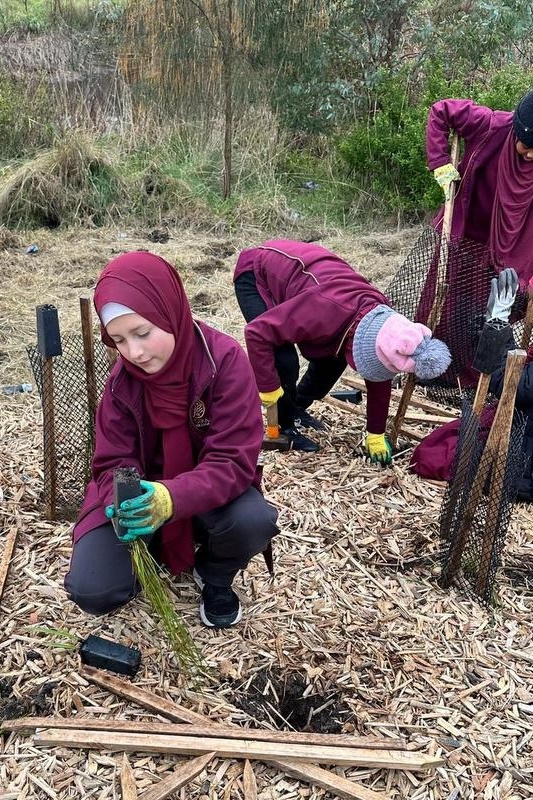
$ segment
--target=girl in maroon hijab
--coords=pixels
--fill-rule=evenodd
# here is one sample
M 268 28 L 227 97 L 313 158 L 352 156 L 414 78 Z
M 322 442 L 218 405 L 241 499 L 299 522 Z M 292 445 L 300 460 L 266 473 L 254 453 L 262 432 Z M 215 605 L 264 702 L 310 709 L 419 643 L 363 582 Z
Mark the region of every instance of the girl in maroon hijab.
M 133 575 L 128 541 L 143 535 L 174 575 L 194 567 L 193 574 L 202 591 L 200 614 L 204 624 L 223 628 L 238 622 L 242 616 L 239 598 L 232 588 L 233 579 L 255 554 L 266 550 L 276 532 L 277 512 L 262 497 L 257 461 L 263 438 L 262 418 L 254 377 L 243 349 L 234 339 L 193 318 L 179 275 L 163 258 L 144 252 L 135 252 L 119 256 L 107 265 L 96 286 L 94 303 L 101 322 L 103 343 L 118 350 L 121 356 L 110 374 L 97 412 L 96 441 L 91 480 L 73 535 L 73 553 L 65 584 L 69 597 L 88 613 L 103 614 L 131 600 L 139 589 Z M 118 467 L 135 467 L 143 477 L 141 496 L 113 507 L 113 470 Z M 120 539 L 116 534 L 111 520 L 116 516 L 127 533 Z
M 507 267 L 514 268 L 524 289 L 533 274 L 533 90 L 522 98 L 513 112 L 495 111 L 465 99 L 447 99 L 436 102 L 430 109 L 426 138 L 427 159 L 429 168 L 447 197 L 452 181 L 460 181 L 457 188 L 452 225 L 452 236 L 458 239 L 466 238 L 488 245 L 491 260 L 498 271 Z M 464 154 L 457 171 L 450 162 L 448 138 L 450 130 L 456 131 L 464 142 Z M 439 229 L 442 222 L 443 212 L 442 207 L 432 223 Z

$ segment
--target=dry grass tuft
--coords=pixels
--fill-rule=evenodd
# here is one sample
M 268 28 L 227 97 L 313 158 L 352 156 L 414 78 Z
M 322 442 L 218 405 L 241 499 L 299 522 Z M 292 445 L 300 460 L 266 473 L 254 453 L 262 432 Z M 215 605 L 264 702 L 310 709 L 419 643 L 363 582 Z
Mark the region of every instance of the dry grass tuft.
M 56 228 L 65 223 L 79 219 L 84 220 L 103 213 L 95 193 L 95 180 L 100 173 L 112 173 L 116 162 L 110 150 L 104 148 L 95 138 L 84 132 L 70 131 L 58 141 L 56 146 L 43 152 L 19 166 L 7 168 L 0 178 L 0 218 L 5 224 L 17 227 L 27 226 Z

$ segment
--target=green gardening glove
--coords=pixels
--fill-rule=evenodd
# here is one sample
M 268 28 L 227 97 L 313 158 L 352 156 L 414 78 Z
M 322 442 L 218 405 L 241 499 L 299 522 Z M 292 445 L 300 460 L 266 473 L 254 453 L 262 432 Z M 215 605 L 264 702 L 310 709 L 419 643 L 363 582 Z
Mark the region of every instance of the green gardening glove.
M 375 434 L 367 433 L 365 443 L 367 456 L 372 463 L 380 463 L 384 465 L 390 465 L 392 462 L 392 448 L 385 436 L 385 434 Z
M 169 491 L 164 484 L 157 482 L 152 482 L 141 480 L 140 485 L 144 492 L 137 497 L 123 501 L 118 509 L 111 505 L 106 508 L 105 513 L 109 519 L 116 518 L 121 527 L 129 529 L 124 535 L 117 535 L 122 542 L 130 542 L 140 536 L 153 534 L 167 521 L 173 516 L 173 502 Z
M 445 200 L 449 200 L 451 196 L 451 186 L 454 181 L 460 180 L 460 174 L 454 166 L 453 164 L 449 163 L 435 169 L 433 173 L 434 178 L 444 191 Z

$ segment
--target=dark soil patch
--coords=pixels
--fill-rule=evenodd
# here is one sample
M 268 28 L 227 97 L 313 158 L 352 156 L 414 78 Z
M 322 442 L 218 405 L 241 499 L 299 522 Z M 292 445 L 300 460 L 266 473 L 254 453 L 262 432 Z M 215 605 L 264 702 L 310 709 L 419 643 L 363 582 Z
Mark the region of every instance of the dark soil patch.
M 19 698 L 14 695 L 12 689 L 14 683 L 14 679 L 0 679 L 0 720 L 13 719 L 30 715 L 49 715 L 52 711 L 51 705 L 46 698 L 52 693 L 53 689 L 57 686 L 57 682 L 46 682 L 34 692 Z
M 309 689 L 305 675 L 296 672 L 280 674 L 275 671 L 262 671 L 255 674 L 250 682 L 234 681 L 230 684 L 235 692 L 232 698 L 233 705 L 246 712 L 259 722 L 268 721 L 280 729 L 292 729 L 298 731 L 333 733 L 342 732 L 344 724 L 350 720 L 353 711 L 343 701 L 339 692 L 330 688 L 322 692 L 312 691 L 303 696 Z
M 211 242 L 203 250 L 204 254 L 218 257 L 219 259 L 223 259 L 232 256 L 236 253 L 236 247 L 229 242 Z
M 227 269 L 223 261 L 219 258 L 211 257 L 191 266 L 192 271 L 199 274 L 210 275 L 218 269 Z
M 190 300 L 191 309 L 196 312 L 211 313 L 215 313 L 217 310 L 216 301 L 214 297 L 205 292 L 201 292 L 194 295 Z
M 147 234 L 147 239 L 152 242 L 157 243 L 167 243 L 170 238 L 169 231 L 162 229 L 155 229 Z

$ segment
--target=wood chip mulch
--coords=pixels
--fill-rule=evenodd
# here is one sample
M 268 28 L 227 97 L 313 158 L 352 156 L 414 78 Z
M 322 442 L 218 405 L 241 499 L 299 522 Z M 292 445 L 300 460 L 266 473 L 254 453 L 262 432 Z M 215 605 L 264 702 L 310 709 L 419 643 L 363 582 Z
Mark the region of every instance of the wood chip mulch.
M 142 708 L 90 683 L 80 675 L 77 643 L 91 633 L 141 648 L 143 662 L 134 683 L 218 722 L 291 729 L 291 704 L 282 702 L 284 687 L 297 684 L 307 702 L 306 729 L 405 739 L 411 749 L 442 757 L 445 763 L 430 773 L 331 767 L 334 771 L 386 797 L 416 800 L 513 800 L 531 798 L 533 779 L 533 624 L 533 512 L 528 504 L 515 505 L 497 586 L 499 605 L 490 612 L 458 592 L 439 589 L 438 516 L 445 487 L 421 480 L 408 471 L 409 451 L 386 470 L 366 463 L 360 454 L 364 420 L 328 403 L 316 403 L 312 410 L 328 424 L 327 431 L 315 434 L 323 447 L 318 454 L 276 453 L 265 456 L 265 494 L 279 509 L 280 534 L 274 542 L 276 576 L 271 580 L 259 556 L 235 582 L 245 610 L 242 623 L 224 632 L 205 629 L 198 617 L 198 593 L 189 574 L 171 582 L 176 605 L 214 673 L 202 687 L 191 687 L 181 674 L 143 597 L 105 618 L 87 617 L 67 599 L 62 584 L 70 553 L 70 524 L 44 521 L 40 502 L 42 489 L 41 410 L 37 393 L 0 397 L 0 589 L 0 719 L 28 716 L 88 714 L 91 718 L 158 719 Z M 0 744 L 0 800 L 91 798 L 103 800 L 121 797 L 122 753 L 36 746 L 31 736 L 5 732 Z M 259 800 L 316 800 L 335 796 L 260 762 L 253 762 L 253 781 L 246 761 L 220 758 L 172 796 L 181 800 L 249 800 L 252 782 Z M 152 753 L 132 754 L 128 756 L 139 797 L 167 776 L 186 758 Z M 2 581 L 2 560 L 12 547 L 14 551 Z M 229 297 L 231 272 L 223 276 Z

